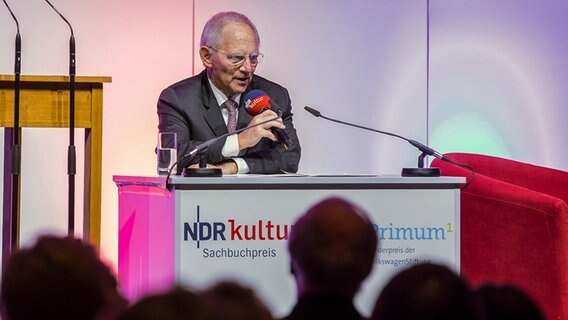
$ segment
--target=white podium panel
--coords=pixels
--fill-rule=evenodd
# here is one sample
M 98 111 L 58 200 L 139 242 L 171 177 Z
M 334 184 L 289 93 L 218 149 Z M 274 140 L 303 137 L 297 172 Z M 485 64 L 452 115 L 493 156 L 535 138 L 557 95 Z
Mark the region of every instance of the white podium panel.
M 163 190 L 163 180 L 155 179 L 153 188 L 149 177 L 142 183 L 131 177 L 114 177 L 120 188 L 121 221 L 130 220 L 129 228 L 120 227 L 121 250 L 133 253 L 132 248 L 123 248 L 124 233 L 130 235 L 128 243 L 132 244 L 132 235 L 140 230 L 148 233 L 145 238 L 149 246 L 158 244 L 165 239 L 171 239 L 158 247 L 172 245 L 176 249 L 164 260 L 172 260 L 170 266 L 163 265 L 156 270 L 160 280 L 154 281 L 149 262 L 142 268 L 131 265 L 134 257 L 128 257 L 119 252 L 119 272 L 121 278 L 129 279 L 127 291 L 132 297 L 165 287 L 168 281 L 195 288 L 202 288 L 222 279 L 233 279 L 253 287 L 278 317 L 285 315 L 295 303 L 295 288 L 286 247 L 286 240 L 295 220 L 311 206 L 327 197 L 338 196 L 353 202 L 365 209 L 373 221 L 380 240 L 374 269 L 355 302 L 363 314 L 369 314 L 378 294 L 388 279 L 402 268 L 422 262 L 438 262 L 459 271 L 459 183 L 463 182 L 461 178 L 416 178 L 355 176 L 316 177 L 233 176 L 220 178 L 173 178 L 174 192 Z M 145 214 L 156 217 L 147 219 L 133 218 L 132 212 L 142 216 L 141 202 L 136 200 L 138 208 L 123 208 L 123 198 L 127 196 L 129 187 L 139 187 L 143 184 L 148 195 L 167 197 L 171 212 L 155 207 Z M 153 232 L 152 218 L 171 220 L 172 230 L 163 225 Z M 147 248 L 149 253 L 135 254 L 152 260 L 152 251 L 164 255 L 164 251 Z M 148 270 L 146 275 L 133 277 L 132 272 L 139 273 L 135 268 Z M 136 219 L 149 222 L 138 226 L 132 223 Z M 130 269 L 120 267 L 124 261 Z M 166 269 L 170 269 L 173 276 L 169 277 Z M 137 283 L 132 279 L 143 279 Z M 163 239 L 154 241 L 158 236 Z

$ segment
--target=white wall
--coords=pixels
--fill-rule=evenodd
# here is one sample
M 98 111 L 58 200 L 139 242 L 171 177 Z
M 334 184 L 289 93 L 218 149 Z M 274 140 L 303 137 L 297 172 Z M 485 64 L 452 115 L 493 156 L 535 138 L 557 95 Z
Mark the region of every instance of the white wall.
M 73 24 L 77 45 L 77 75 L 112 76 L 113 82 L 104 86 L 102 230 L 102 254 L 114 263 L 117 258 L 117 191 L 112 179 L 112 175 L 154 175 L 155 158 L 154 153 L 157 120 L 155 108 L 158 95 L 165 86 L 191 73 L 192 1 L 169 1 L 167 6 L 159 2 L 146 0 L 138 1 L 86 0 L 68 1 L 51 1 Z M 32 241 L 38 234 L 49 231 L 65 234 L 67 226 L 67 187 L 66 154 L 69 133 L 62 129 L 24 129 L 23 140 L 21 238 L 24 245 Z M 45 2 L 33 0 L 9 1 L 20 22 L 22 38 L 22 74 L 68 74 L 68 48 L 69 32 L 66 26 Z M 0 73 L 7 74 L 13 73 L 13 58 L 5 59 L 13 56 L 13 41 L 15 30 L 2 3 L 0 16 Z M 82 230 L 82 155 L 78 160 L 76 230 Z M 77 154 L 83 153 L 83 130 L 76 130 Z

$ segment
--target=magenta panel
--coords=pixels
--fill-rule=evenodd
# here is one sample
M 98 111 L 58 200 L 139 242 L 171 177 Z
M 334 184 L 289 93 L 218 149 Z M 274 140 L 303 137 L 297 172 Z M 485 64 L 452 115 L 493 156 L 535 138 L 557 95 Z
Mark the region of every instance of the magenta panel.
M 127 298 L 133 301 L 147 294 L 166 290 L 174 284 L 175 278 L 175 227 L 175 199 L 174 192 L 167 191 L 162 184 L 163 178 L 149 178 L 147 182 L 141 183 L 142 178 L 117 177 L 113 178 L 119 187 L 119 237 L 118 260 L 118 274 L 121 287 Z

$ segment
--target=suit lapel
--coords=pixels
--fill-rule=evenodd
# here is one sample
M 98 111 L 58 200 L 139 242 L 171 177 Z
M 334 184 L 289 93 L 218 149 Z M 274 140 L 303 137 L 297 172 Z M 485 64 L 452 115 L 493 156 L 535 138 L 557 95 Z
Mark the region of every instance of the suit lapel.
M 202 73 L 201 84 L 202 98 L 203 104 L 203 116 L 208 125 L 214 133 L 216 137 L 228 132 L 227 128 L 221 113 L 220 108 L 210 87 L 205 69 Z

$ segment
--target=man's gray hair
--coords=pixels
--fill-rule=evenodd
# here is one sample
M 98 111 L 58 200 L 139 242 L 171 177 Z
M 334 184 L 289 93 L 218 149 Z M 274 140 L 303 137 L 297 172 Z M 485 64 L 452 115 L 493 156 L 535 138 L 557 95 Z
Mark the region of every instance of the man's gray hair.
M 224 26 L 231 23 L 241 23 L 249 26 L 253 30 L 257 46 L 260 46 L 260 38 L 257 30 L 254 24 L 245 15 L 235 12 L 221 12 L 216 14 L 207 21 L 205 25 L 202 33 L 200 42 L 200 46 L 206 46 L 216 48 L 220 45 L 220 36 Z

